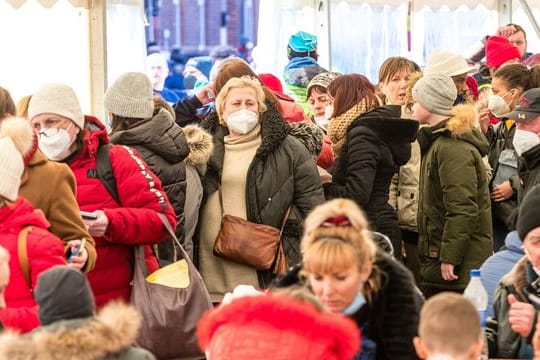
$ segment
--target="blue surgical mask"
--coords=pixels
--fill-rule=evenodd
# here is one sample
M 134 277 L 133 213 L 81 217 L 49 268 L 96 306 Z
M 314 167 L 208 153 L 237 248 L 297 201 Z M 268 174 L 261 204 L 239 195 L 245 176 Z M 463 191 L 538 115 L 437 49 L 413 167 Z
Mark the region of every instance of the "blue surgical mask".
M 364 296 L 361 292 L 358 292 L 355 298 L 351 304 L 346 308 L 342 311 L 343 314 L 348 316 L 352 315 L 358 311 L 366 302 L 366 300 Z

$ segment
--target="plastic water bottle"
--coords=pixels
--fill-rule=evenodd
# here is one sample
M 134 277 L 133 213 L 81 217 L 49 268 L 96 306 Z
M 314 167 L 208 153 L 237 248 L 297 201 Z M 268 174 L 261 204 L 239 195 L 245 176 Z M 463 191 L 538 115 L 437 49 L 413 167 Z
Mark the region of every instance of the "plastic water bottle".
M 486 290 L 481 281 L 480 270 L 476 269 L 472 269 L 470 272 L 471 279 L 464 292 L 464 297 L 471 301 L 477 310 L 480 318 L 480 322 L 482 330 L 484 341 L 484 345 L 482 353 L 479 358 L 481 360 L 488 360 L 488 348 L 487 339 L 485 335 L 486 317 L 488 301 L 488 295 Z

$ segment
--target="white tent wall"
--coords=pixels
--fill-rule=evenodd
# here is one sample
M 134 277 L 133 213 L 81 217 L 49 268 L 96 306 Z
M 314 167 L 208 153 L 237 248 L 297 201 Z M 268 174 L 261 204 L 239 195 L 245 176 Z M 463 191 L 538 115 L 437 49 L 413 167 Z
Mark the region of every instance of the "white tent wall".
M 286 47 L 289 36 L 296 31 L 303 30 L 316 34 L 319 38 L 319 62 L 331 70 L 343 72 L 355 72 L 365 74 L 373 82 L 377 82 L 377 71 L 381 63 L 389 56 L 405 56 L 424 66 L 431 52 L 437 48 L 453 51 L 469 57 L 481 45 L 480 41 L 485 35 L 492 34 L 503 20 L 499 13 L 499 0 L 484 1 L 481 5 L 472 0 L 435 0 L 413 1 L 411 15 L 408 19 L 408 2 L 401 0 L 388 0 L 383 3 L 379 0 L 261 0 L 259 36 L 255 59 L 258 72 L 270 72 L 280 76 L 287 61 L 286 54 Z M 522 24 L 528 33 L 529 51 L 538 52 L 538 39 L 528 19 L 522 10 L 519 0 L 513 0 L 512 5 L 512 13 L 514 22 Z M 540 0 L 528 0 L 535 16 L 539 18 Z M 410 21 L 410 49 L 408 42 L 408 21 Z
M 51 8 L 46 8 L 35 1 L 27 1 L 18 8 L 14 8 L 7 1 L 0 1 L 0 31 L 3 35 L 2 40 L 3 50 L 0 59 L 0 85 L 10 91 L 15 101 L 26 95 L 30 94 L 45 83 L 54 82 L 65 83 L 73 87 L 80 97 L 83 108 L 89 111 L 90 105 L 90 78 L 88 70 L 90 62 L 89 43 L 89 13 L 86 9 L 74 6 L 67 1 L 58 1 Z
M 26 95 L 31 94 L 42 85 L 51 82 L 64 83 L 74 87 L 84 112 L 104 119 L 103 94 L 107 85 L 125 71 L 144 71 L 145 48 L 143 0 L 55 0 L 9 0 L 12 2 L 0 1 L 0 32 L 4 35 L 2 39 L 4 51 L 0 57 L 0 85 L 10 91 L 15 101 Z

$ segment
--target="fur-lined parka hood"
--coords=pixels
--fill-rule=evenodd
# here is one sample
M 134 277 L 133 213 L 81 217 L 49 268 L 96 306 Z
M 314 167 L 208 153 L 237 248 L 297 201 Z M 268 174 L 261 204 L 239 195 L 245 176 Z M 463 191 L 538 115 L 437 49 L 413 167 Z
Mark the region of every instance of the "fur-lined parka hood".
M 196 125 L 186 125 L 183 129 L 190 151 L 188 156 L 186 159 L 186 164 L 191 165 L 196 167 L 205 166 L 213 152 L 214 146 L 211 135 L 200 127 Z
M 20 335 L 8 332 L 0 336 L 0 359 L 38 359 L 42 360 L 65 359 L 91 360 L 106 359 L 120 353 L 131 346 L 135 340 L 139 329 L 141 320 L 139 314 L 133 307 L 120 303 L 111 303 L 102 309 L 96 317 L 72 320 L 61 321 L 40 328 L 26 335 Z M 149 353 L 144 351 L 149 357 L 136 357 L 142 359 L 154 359 Z
M 483 157 L 488 153 L 489 144 L 485 137 L 481 132 L 478 125 L 478 111 L 471 105 L 463 104 L 455 106 L 452 110 L 452 117 L 437 124 L 432 126 L 423 127 L 419 130 L 418 137 L 418 141 L 423 152 L 428 149 L 435 140 L 441 136 L 451 136 L 469 143 L 475 146 Z

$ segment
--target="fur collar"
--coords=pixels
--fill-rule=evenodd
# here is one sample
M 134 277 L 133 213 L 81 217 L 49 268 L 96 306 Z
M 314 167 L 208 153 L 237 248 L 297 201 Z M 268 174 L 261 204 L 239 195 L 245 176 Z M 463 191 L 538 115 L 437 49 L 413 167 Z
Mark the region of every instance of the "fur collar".
M 427 150 L 436 139 L 442 136 L 453 137 L 469 143 L 476 147 L 483 157 L 487 154 L 489 146 L 484 134 L 479 130 L 478 121 L 478 111 L 471 105 L 463 104 L 455 106 L 452 110 L 452 117 L 442 121 L 432 126 L 422 127 L 418 134 L 418 141 L 423 153 Z
M 94 360 L 118 353 L 131 346 L 136 338 L 141 322 L 140 315 L 133 307 L 119 303 L 110 303 L 102 309 L 97 317 L 58 322 L 38 329 L 26 335 L 20 335 L 9 332 L 4 333 L 0 338 L 0 359 L 38 359 L 42 360 L 65 359 Z
M 267 109 L 261 116 L 261 132 L 262 142 L 257 151 L 255 157 L 263 161 L 276 149 L 280 146 L 289 133 L 289 126 L 284 120 L 282 116 L 273 102 L 266 100 L 265 102 Z M 217 112 L 215 110 L 205 118 L 202 123 L 203 128 L 207 129 L 214 137 L 214 143 L 218 142 L 223 144 L 224 136 L 228 134 L 228 130 L 225 126 L 220 124 Z
M 186 164 L 193 166 L 205 166 L 213 152 L 214 146 L 211 135 L 200 127 L 196 125 L 186 125 L 183 129 L 190 151 L 188 156 L 186 159 Z

